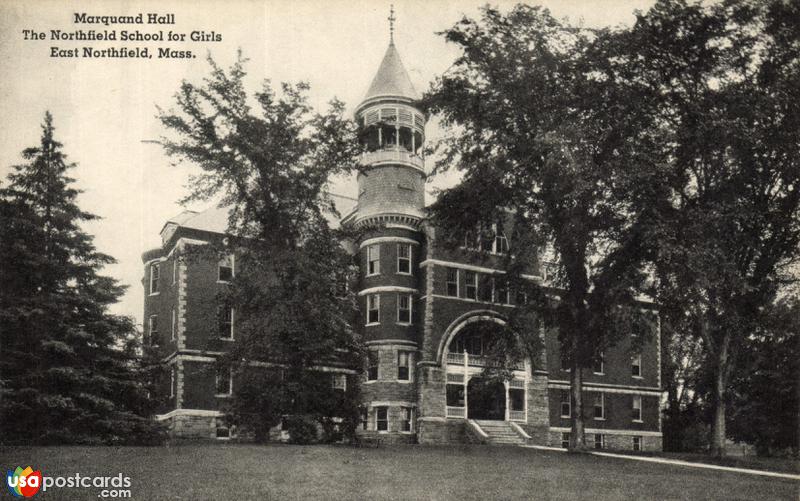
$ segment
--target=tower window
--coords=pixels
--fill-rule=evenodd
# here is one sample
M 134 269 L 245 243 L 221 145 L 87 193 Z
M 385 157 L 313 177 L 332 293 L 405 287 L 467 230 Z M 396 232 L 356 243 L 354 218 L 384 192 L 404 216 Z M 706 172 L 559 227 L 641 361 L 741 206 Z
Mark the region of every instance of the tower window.
M 413 416 L 414 418 L 413 408 L 409 407 L 401 407 L 401 426 L 400 431 L 405 432 L 411 432 L 413 428 Z
M 388 431 L 388 407 L 384 406 L 376 407 L 376 431 Z
M 380 304 L 380 296 L 377 294 L 371 294 L 367 296 L 367 324 L 375 324 L 380 323 L 380 312 L 379 308 Z
M 380 273 L 380 247 L 379 243 L 374 245 L 369 245 L 367 248 L 367 263 L 368 261 L 367 270 L 367 275 L 375 275 Z
M 406 381 L 410 380 L 410 369 L 411 353 L 407 351 L 398 351 L 398 372 L 397 379 L 402 381 Z
M 160 270 L 158 263 L 154 263 L 150 265 L 150 294 L 155 294 L 159 292 L 159 288 Z
M 398 244 L 397 250 L 398 254 L 397 269 L 398 274 L 411 274 L 411 244 Z
M 367 381 L 373 381 L 378 379 L 379 369 L 379 353 L 375 351 L 369 351 L 367 355 Z
M 411 324 L 411 314 L 412 302 L 410 294 L 398 294 L 398 311 L 397 322 L 403 324 Z
M 155 345 L 158 344 L 158 338 L 157 340 L 158 330 L 158 315 L 150 315 L 149 320 L 149 326 L 150 342 Z

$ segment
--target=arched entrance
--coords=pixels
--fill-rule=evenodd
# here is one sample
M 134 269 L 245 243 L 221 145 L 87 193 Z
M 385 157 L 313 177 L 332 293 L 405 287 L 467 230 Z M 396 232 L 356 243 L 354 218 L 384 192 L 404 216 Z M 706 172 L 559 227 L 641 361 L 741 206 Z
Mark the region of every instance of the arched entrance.
M 468 419 L 491 420 L 505 420 L 506 416 L 506 391 L 505 384 L 501 381 L 491 380 L 480 377 L 471 377 L 467 386 L 467 400 L 468 404 L 467 415 Z
M 485 420 L 506 420 L 527 423 L 527 399 L 528 383 L 530 375 L 528 361 L 519 363 L 512 367 L 511 379 L 505 381 L 485 378 L 484 369 L 493 362 L 488 355 L 505 321 L 490 311 L 464 315 L 455 320 L 448 329 L 439 350 L 446 375 L 446 393 L 445 416 L 449 418 L 463 418 Z

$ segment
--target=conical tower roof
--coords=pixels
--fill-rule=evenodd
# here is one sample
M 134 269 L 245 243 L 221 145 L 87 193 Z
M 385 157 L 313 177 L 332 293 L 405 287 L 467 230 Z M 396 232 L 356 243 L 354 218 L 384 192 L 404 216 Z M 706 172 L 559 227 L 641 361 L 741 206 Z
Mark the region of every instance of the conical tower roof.
M 412 84 L 398 52 L 393 42 L 388 47 L 380 66 L 362 102 L 379 97 L 398 97 L 416 100 L 419 98 Z

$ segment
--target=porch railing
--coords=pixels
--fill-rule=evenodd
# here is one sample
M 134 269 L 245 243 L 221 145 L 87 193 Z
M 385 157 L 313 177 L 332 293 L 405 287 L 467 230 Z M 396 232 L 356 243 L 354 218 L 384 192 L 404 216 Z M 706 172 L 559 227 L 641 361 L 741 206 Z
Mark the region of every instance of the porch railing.
M 482 367 L 491 366 L 490 361 L 486 356 L 469 354 L 466 352 L 462 353 L 448 352 L 446 355 L 446 360 L 448 364 L 464 365 L 476 367 Z M 515 370 L 524 370 L 524 363 L 515 363 L 510 367 Z

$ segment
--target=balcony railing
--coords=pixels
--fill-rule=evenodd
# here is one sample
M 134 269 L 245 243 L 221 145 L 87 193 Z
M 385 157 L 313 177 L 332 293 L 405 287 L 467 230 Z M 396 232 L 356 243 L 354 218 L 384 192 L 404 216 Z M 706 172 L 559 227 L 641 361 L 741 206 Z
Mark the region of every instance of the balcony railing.
M 446 406 L 446 417 L 462 418 L 466 417 L 466 409 L 463 407 L 458 407 Z
M 486 356 L 469 354 L 465 352 L 461 353 L 448 352 L 446 355 L 447 364 L 466 365 L 474 367 L 486 367 L 491 365 L 489 360 Z M 511 366 L 512 369 L 517 370 L 524 370 L 524 363 L 516 363 Z
M 387 162 L 398 163 L 412 166 L 424 171 L 424 161 L 422 157 L 416 154 L 401 148 L 402 149 L 384 149 L 363 153 L 361 160 L 362 164 L 367 165 L 382 162 Z
M 518 421 L 525 422 L 526 420 L 525 411 L 518 411 L 508 410 L 509 420 L 514 421 Z

